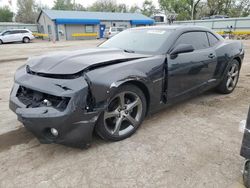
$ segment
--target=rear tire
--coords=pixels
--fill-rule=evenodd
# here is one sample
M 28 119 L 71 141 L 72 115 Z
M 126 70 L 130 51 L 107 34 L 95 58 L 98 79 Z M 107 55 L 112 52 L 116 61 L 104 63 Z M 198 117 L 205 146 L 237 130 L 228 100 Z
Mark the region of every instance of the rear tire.
M 238 82 L 240 70 L 240 66 L 239 62 L 235 59 L 234 59 L 227 68 L 226 70 L 226 74 L 218 87 L 216 88 L 218 92 L 224 94 L 228 94 L 232 92 L 235 88 Z
M 27 37 L 24 37 L 23 39 L 23 43 L 29 43 L 30 41 L 31 40 Z
M 111 99 L 108 104 L 107 108 L 100 116 L 96 125 L 95 130 L 98 135 L 105 140 L 115 141 L 119 141 L 127 138 L 134 134 L 144 119 L 146 114 L 146 99 L 142 91 L 137 87 L 133 85 L 124 85 L 120 87 L 119 86 L 118 90 Z

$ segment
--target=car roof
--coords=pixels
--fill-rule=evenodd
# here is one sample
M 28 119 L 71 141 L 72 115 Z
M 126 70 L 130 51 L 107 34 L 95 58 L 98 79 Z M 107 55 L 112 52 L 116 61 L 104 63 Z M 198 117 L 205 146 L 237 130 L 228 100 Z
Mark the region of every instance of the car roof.
M 4 31 L 14 31 L 12 30 L 19 31 L 26 30 L 27 31 L 31 31 L 28 29 L 8 29 Z
M 201 26 L 187 25 L 156 25 L 154 26 L 150 26 L 142 27 L 130 28 L 133 29 L 153 29 L 170 30 L 187 31 L 198 31 L 196 30 L 203 31 L 212 31 L 209 28 Z

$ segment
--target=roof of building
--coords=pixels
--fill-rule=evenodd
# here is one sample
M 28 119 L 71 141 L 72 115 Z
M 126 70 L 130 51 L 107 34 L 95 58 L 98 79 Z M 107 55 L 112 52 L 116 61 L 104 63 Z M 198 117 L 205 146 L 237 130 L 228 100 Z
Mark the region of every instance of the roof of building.
M 54 20 L 59 24 L 66 21 L 68 22 L 73 21 L 73 22 L 77 21 L 82 22 L 80 21 L 87 20 L 91 22 L 88 24 L 97 24 L 97 22 L 104 21 L 104 20 L 111 21 L 130 21 L 135 23 L 133 24 L 138 24 L 142 21 L 145 23 L 151 24 L 154 23 L 154 20 L 144 15 L 137 13 L 127 13 L 107 12 L 95 12 L 79 11 L 75 11 L 55 10 L 43 10 L 40 12 L 44 12 L 50 19 Z M 38 20 L 39 20 L 41 13 L 38 18 Z

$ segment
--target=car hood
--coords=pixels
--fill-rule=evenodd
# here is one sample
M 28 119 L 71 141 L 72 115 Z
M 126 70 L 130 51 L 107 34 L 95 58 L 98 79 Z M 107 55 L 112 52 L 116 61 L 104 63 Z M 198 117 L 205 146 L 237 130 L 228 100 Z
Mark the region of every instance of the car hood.
M 71 51 L 62 51 L 46 55 L 33 57 L 28 60 L 27 65 L 28 69 L 33 72 L 37 73 L 50 74 L 73 74 L 77 73 L 86 69 L 92 69 L 100 66 L 104 66 L 112 64 L 120 63 L 137 59 L 144 58 L 148 57 L 153 55 L 140 54 L 123 52 L 125 51 L 118 49 L 112 49 L 102 48 L 98 47 L 100 48 L 95 48 L 83 50 Z

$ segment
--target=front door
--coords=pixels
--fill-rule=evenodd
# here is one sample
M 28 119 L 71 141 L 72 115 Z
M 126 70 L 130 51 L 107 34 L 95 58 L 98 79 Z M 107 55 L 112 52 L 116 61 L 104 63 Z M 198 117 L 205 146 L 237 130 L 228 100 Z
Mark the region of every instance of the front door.
M 100 38 L 103 38 L 104 36 L 104 34 L 106 26 L 103 24 L 101 24 L 100 27 Z
M 210 47 L 208 41 L 206 32 L 189 32 L 181 35 L 177 40 L 174 46 L 181 44 L 190 44 L 196 49 L 192 52 L 178 54 L 176 58 L 172 59 L 168 56 L 168 93 L 168 98 L 173 98 L 186 93 L 200 87 L 205 84 L 209 81 L 213 79 L 217 64 L 217 60 L 216 55 L 214 49 Z
M 13 31 L 7 31 L 3 33 L 2 36 L 2 41 L 8 43 L 8 42 L 12 42 L 15 41 L 14 36 L 14 35 Z

